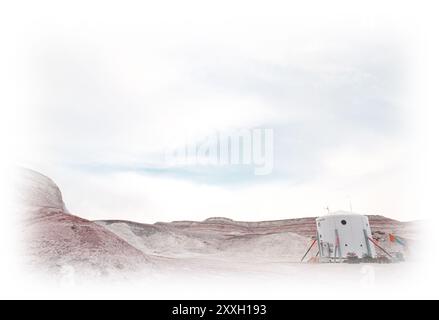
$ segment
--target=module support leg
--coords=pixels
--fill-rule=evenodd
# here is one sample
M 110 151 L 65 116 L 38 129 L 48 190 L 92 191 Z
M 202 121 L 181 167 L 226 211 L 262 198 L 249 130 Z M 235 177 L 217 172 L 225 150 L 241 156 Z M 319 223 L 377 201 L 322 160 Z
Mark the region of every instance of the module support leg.
M 303 261 L 312 248 L 316 242 L 317 240 L 315 239 L 312 243 L 310 247 L 308 249 L 304 255 L 301 260 L 302 263 Z
M 340 240 L 339 236 L 338 229 L 335 229 L 336 245 L 335 250 L 336 254 L 335 252 L 335 258 L 336 256 L 337 251 L 338 251 L 338 255 L 340 263 L 342 260 L 342 256 Z
M 372 257 L 372 252 L 369 241 L 367 232 L 364 228 L 363 231 L 363 232 L 367 248 L 367 254 L 371 259 Z

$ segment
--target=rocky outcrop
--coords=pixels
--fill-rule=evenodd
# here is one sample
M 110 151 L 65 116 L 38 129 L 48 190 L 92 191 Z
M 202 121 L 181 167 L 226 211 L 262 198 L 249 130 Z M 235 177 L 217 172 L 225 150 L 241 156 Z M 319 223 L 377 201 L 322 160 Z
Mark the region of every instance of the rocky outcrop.
M 20 210 L 23 214 L 23 225 L 22 230 L 27 256 L 31 264 L 52 274 L 62 274 L 66 270 L 86 275 L 108 275 L 116 273 L 142 269 L 152 265 L 151 261 L 145 254 L 122 239 L 107 229 L 93 222 L 71 214 L 67 210 L 58 187 L 51 179 L 34 171 L 21 169 L 17 185 L 17 192 Z

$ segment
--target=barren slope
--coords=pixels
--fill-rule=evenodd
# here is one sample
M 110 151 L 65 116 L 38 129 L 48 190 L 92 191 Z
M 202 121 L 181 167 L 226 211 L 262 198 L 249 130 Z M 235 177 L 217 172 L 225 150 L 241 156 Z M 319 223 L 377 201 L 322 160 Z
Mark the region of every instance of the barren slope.
M 92 274 L 105 275 L 115 272 L 140 269 L 150 265 L 149 259 L 141 252 L 110 231 L 95 223 L 68 213 L 65 207 L 60 190 L 52 180 L 36 172 L 23 169 L 20 175 L 18 193 L 20 205 L 20 210 L 23 214 L 23 234 L 25 238 L 27 252 L 32 264 L 56 274 L 62 272 L 67 268 L 76 272 Z

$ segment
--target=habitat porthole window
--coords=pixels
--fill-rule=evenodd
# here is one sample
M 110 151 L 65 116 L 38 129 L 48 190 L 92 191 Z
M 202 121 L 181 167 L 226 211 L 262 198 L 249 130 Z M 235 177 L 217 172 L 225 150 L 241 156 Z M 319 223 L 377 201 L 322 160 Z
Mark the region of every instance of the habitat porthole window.
M 342 221 L 341 219 L 341 224 L 344 225 L 348 224 L 347 223 L 347 221 L 343 219 Z

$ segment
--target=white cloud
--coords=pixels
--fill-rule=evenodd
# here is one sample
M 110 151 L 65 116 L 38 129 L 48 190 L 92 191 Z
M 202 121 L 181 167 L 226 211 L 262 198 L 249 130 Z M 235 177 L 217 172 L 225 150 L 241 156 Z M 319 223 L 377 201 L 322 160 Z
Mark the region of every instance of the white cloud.
M 146 221 L 203 218 L 213 215 L 223 215 L 250 220 L 319 214 L 324 206 L 343 207 L 349 193 L 361 211 L 405 216 L 395 200 L 401 193 L 400 181 L 405 179 L 405 167 L 399 160 L 404 116 L 400 103 L 404 71 L 400 43 L 386 28 L 372 28 L 368 13 L 358 7 L 358 12 L 364 21 L 354 31 L 350 24 L 358 21 L 358 17 L 346 15 L 341 23 L 326 14 L 324 8 L 285 12 L 276 8 L 256 5 L 229 10 L 222 6 L 213 9 L 201 3 L 186 3 L 171 7 L 160 4 L 146 7 L 140 11 L 132 11 L 128 5 L 121 8 L 110 3 L 104 8 L 108 14 L 94 14 L 102 9 L 91 5 L 88 12 L 81 12 L 82 20 L 73 19 L 74 14 L 53 9 L 33 19 L 31 9 L 26 12 L 21 50 L 17 55 L 22 61 L 22 88 L 28 95 L 24 105 L 29 115 L 31 134 L 22 134 L 26 140 L 19 152 L 19 162 L 49 175 L 59 182 L 72 210 L 91 218 L 125 218 Z M 160 164 L 160 152 L 205 138 L 215 131 L 259 126 L 275 128 L 275 177 L 238 184 L 200 181 L 187 175 L 182 179 L 164 175 L 149 175 L 120 168 Z M 114 166 L 120 169 L 104 173 L 78 169 L 79 165 Z M 64 22 L 55 28 L 53 22 L 58 19 Z M 202 6 L 204 15 L 197 14 Z

